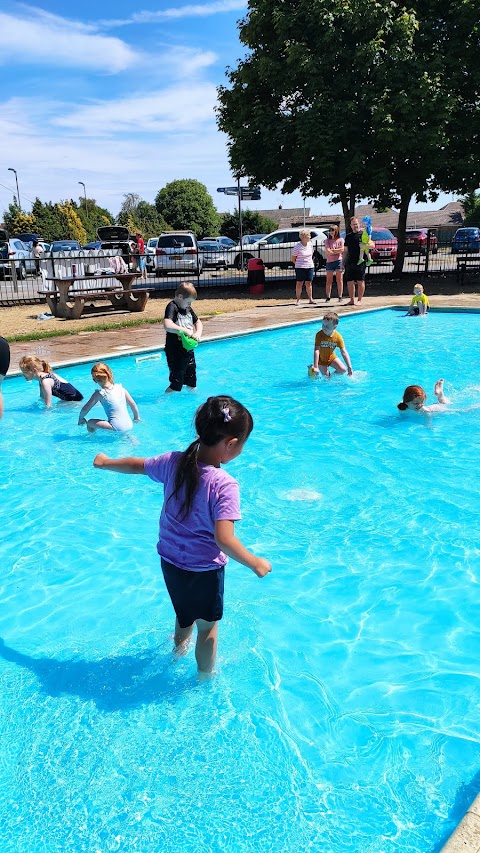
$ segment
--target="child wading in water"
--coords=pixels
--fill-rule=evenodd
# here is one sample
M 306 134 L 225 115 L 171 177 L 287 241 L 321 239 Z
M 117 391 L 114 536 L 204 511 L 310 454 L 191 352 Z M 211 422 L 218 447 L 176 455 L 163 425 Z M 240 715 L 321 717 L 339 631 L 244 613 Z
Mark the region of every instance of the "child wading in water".
M 247 409 L 229 396 L 210 397 L 196 412 L 195 423 L 197 437 L 184 452 L 172 452 L 148 459 L 133 457 L 114 460 L 101 453 L 95 457 L 94 467 L 129 474 L 145 474 L 153 480 L 164 484 L 164 502 L 160 518 L 160 534 L 157 548 L 166 585 L 176 614 L 175 645 L 177 651 L 184 651 L 196 623 L 197 635 L 195 654 L 199 672 L 210 673 L 214 667 L 217 646 L 218 622 L 223 616 L 224 571 L 228 556 L 251 569 L 260 578 L 271 572 L 271 563 L 247 550 L 235 535 L 234 524 L 240 517 L 238 483 L 220 467 L 240 455 L 253 428 L 253 420 Z
M 127 390 L 120 384 L 114 382 L 113 374 L 109 366 L 104 363 L 98 363 L 93 366 L 91 373 L 94 382 L 100 385 L 100 389 L 96 390 L 81 410 L 78 421 L 78 425 L 86 424 L 89 432 L 94 432 L 98 429 L 126 432 L 134 426 L 127 410 L 127 403 L 130 408 L 135 422 L 139 422 L 139 412 L 135 402 Z M 107 419 L 92 418 L 87 421 L 85 416 L 98 401 L 103 406 Z
M 54 372 L 48 363 L 35 356 L 25 356 L 20 359 L 19 366 L 24 378 L 28 381 L 37 380 L 40 387 L 40 396 L 44 402 L 47 408 L 51 408 L 52 397 L 56 397 L 63 401 L 81 401 L 84 397 L 73 385 Z
M 418 283 L 414 287 L 412 300 L 408 310 L 408 315 L 425 315 L 429 309 L 429 300 L 425 293 L 422 285 Z
M 425 406 L 427 395 L 423 388 L 417 385 L 408 386 L 404 392 L 402 401 L 398 404 L 397 408 L 402 411 L 408 410 L 428 414 L 433 412 L 442 410 L 445 405 L 450 401 L 445 397 L 443 388 L 444 384 L 444 379 L 438 379 L 434 387 L 434 392 L 438 402 L 429 406 Z
M 309 368 L 309 375 L 314 376 L 320 373 L 327 377 L 330 377 L 330 366 L 338 374 L 342 374 L 348 371 L 348 376 L 353 374 L 350 358 L 345 346 L 343 338 L 336 330 L 339 320 L 338 315 L 334 312 L 328 312 L 323 316 L 322 329 L 316 334 L 314 348 L 314 359 L 313 364 Z M 342 362 L 339 357 L 335 355 L 335 348 L 339 348 L 346 367 Z

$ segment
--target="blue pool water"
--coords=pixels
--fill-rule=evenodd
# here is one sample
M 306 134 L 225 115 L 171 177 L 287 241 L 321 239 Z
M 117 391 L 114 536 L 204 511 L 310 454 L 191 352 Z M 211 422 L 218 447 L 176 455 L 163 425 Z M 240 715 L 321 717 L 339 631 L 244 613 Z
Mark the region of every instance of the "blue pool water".
M 480 342 L 480 316 L 433 314 L 424 320 L 386 311 L 340 321 L 355 377 L 313 382 L 305 377 L 317 324 L 204 345 L 197 350 L 199 393 L 163 396 L 167 375 L 165 359 L 136 363 L 131 356 L 111 362 L 115 375 L 138 401 L 142 422 L 134 429 L 135 445 L 126 437 L 88 434 L 76 425 L 78 410 L 58 407 L 48 413 L 36 402 L 37 386 L 15 378 L 4 385 L 6 413 L 1 429 L 0 492 L 3 511 L 0 586 L 0 668 L 1 688 L 0 815 L 2 853 L 107 853 L 189 853 L 193 851 L 361 853 L 437 852 L 479 788 L 479 492 L 480 381 L 475 374 Z M 209 683 L 197 683 L 193 653 L 175 663 L 171 657 L 172 610 L 160 576 L 155 544 L 163 490 L 145 478 L 94 471 L 91 460 L 100 448 L 112 455 L 149 455 L 186 446 L 191 439 L 193 410 L 211 393 L 235 395 L 251 409 L 256 425 L 244 452 L 228 469 L 240 480 L 243 516 L 237 532 L 248 547 L 271 560 L 274 572 L 264 580 L 231 561 L 227 571 L 225 616 L 220 629 L 218 676 Z M 405 384 L 421 383 L 433 403 L 433 382 L 444 375 L 452 409 L 430 421 L 397 412 Z M 89 395 L 94 389 L 86 365 L 60 371 Z

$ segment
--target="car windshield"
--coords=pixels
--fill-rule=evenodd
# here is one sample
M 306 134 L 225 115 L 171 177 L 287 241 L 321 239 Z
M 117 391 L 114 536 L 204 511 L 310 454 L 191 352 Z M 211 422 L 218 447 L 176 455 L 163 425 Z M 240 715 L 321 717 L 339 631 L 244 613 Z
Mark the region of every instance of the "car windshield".
M 215 243 L 210 243 L 203 241 L 199 241 L 198 243 L 198 247 L 202 249 L 204 251 L 212 252 L 217 252 L 221 251 L 222 247 L 219 244 Z
M 157 247 L 158 242 L 158 238 L 150 238 L 147 243 L 147 246 L 150 247 L 154 248 Z
M 54 241 L 51 247 L 52 251 L 66 251 L 80 248 L 78 242 L 74 241 Z
M 411 237 L 420 236 L 423 232 L 420 230 L 407 230 L 406 232 L 406 236 L 413 236 Z
M 475 228 L 463 228 L 465 229 L 460 229 L 457 231 L 455 236 L 466 236 L 475 235 L 479 229 Z
M 372 231 L 372 239 L 375 241 L 390 240 L 394 240 L 396 239 L 392 233 L 392 232 L 387 229 L 382 229 L 380 230 L 376 230 Z
M 168 235 L 159 237 L 157 248 L 170 248 L 175 249 L 194 246 L 193 238 L 189 235 L 174 235 L 170 236 Z

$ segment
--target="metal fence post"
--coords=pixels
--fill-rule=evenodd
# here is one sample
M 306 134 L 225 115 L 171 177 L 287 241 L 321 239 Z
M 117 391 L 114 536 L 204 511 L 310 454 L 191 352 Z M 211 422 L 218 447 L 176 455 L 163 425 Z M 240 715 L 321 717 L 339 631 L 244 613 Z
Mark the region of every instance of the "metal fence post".
M 425 256 L 425 269 L 424 271 L 426 275 L 428 274 L 429 270 L 429 263 L 431 243 L 431 230 L 429 229 L 428 228 L 427 233 L 426 253 Z
M 17 273 L 14 259 L 10 259 L 12 279 L 13 291 L 18 294 L 18 284 Z

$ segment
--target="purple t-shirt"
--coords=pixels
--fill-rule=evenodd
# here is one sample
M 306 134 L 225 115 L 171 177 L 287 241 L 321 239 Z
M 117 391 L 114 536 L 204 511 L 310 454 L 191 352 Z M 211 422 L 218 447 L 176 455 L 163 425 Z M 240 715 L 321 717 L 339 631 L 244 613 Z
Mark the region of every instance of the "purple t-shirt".
M 145 472 L 153 481 L 164 483 L 164 501 L 159 524 L 159 538 L 157 549 L 160 556 L 177 567 L 192 571 L 206 571 L 224 566 L 228 558 L 219 548 L 215 540 L 215 523 L 218 519 L 235 521 L 241 519 L 239 500 L 239 490 L 237 481 L 222 469 L 207 465 L 199 464 L 200 479 L 198 488 L 194 496 L 190 513 L 184 518 L 180 512 L 182 497 L 177 498 L 173 495 L 177 462 L 181 454 L 177 452 L 172 452 L 146 459 L 144 463 Z

